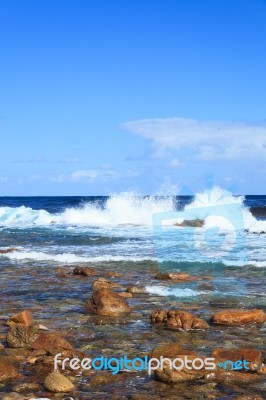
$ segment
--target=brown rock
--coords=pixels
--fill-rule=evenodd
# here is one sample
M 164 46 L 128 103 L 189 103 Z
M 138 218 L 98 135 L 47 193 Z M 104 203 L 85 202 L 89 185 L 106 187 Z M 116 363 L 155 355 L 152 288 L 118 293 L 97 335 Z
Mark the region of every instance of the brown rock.
M 22 312 L 10 317 L 7 322 L 7 325 L 12 326 L 20 324 L 20 325 L 29 326 L 33 325 L 33 318 L 32 313 L 28 310 L 27 310 L 22 311 Z
M 184 330 L 209 329 L 209 324 L 205 321 L 188 312 L 180 310 L 159 310 L 152 313 L 150 317 L 151 323 L 160 324 L 165 328 L 169 329 Z
M 266 315 L 262 310 L 256 309 L 251 310 L 237 309 L 229 309 L 231 310 L 227 310 L 221 311 L 213 315 L 211 319 L 211 322 L 218 324 L 231 325 L 241 325 L 255 323 L 264 323 L 266 320 Z
M 104 278 L 101 277 L 94 281 L 92 285 L 94 291 L 95 290 L 100 289 L 104 289 L 121 288 L 121 285 L 117 283 L 108 281 Z
M 187 273 L 171 273 L 167 272 L 165 273 L 160 273 L 156 274 L 155 279 L 165 280 L 169 280 L 177 282 L 192 281 L 197 280 L 197 277 L 191 275 Z
M 58 372 L 51 372 L 46 378 L 44 382 L 44 385 L 47 390 L 57 393 L 58 392 L 68 392 L 73 390 L 74 386 L 70 380 L 60 373 Z
M 95 269 L 88 267 L 82 266 L 78 266 L 74 268 L 73 273 L 75 275 L 87 276 L 91 276 L 95 274 L 96 273 Z
M 195 227 L 199 228 L 203 227 L 204 223 L 204 221 L 199 219 L 196 219 L 192 220 L 185 220 L 181 223 L 175 223 L 174 226 L 183 227 Z
M 9 347 L 14 348 L 20 348 L 28 346 L 39 336 L 39 332 L 34 327 L 30 326 L 18 325 L 16 325 L 12 327 L 11 328 L 7 335 L 6 340 L 8 344 Z
M 126 292 L 119 292 L 118 294 L 124 298 L 132 298 L 133 297 L 132 293 Z
M 1 354 L 0 357 L 0 382 L 10 379 L 13 379 L 19 377 L 18 368 L 18 364 L 14 358 L 8 355 L 5 355 Z
M 122 277 L 122 274 L 114 271 L 110 271 L 106 273 L 106 276 L 109 277 L 119 277 L 117 278 Z
M 131 286 L 127 288 L 126 291 L 127 292 L 134 294 L 147 294 L 147 293 L 144 287 L 132 286 Z
M 234 371 L 226 371 L 222 369 L 221 369 L 210 372 L 209 372 L 205 374 L 205 380 L 213 382 L 231 382 L 248 383 L 261 380 L 262 377 L 259 374 L 253 373 Z
M 185 360 L 188 360 L 190 362 L 194 362 L 197 367 L 204 363 L 204 357 L 199 357 L 196 353 L 187 351 L 181 349 L 179 343 L 174 343 L 156 347 L 149 355 L 149 359 L 154 358 L 158 360 L 162 357 L 166 359 L 170 359 L 172 361 L 176 359 L 181 360 L 175 364 L 180 370 L 176 368 L 171 368 L 168 360 L 165 360 L 162 365 L 162 369 L 157 368 L 154 372 L 155 379 L 168 383 L 175 383 L 180 382 L 193 381 L 202 378 L 205 373 L 204 365 L 199 369 L 191 368 L 193 369 L 186 368 L 185 364 Z M 152 364 L 156 363 L 155 359 Z M 183 363 L 183 368 L 181 364 L 181 363 Z
M 213 351 L 212 356 L 218 363 L 222 362 L 223 363 L 228 360 L 235 362 L 239 360 L 248 362 L 248 368 L 252 371 L 257 371 L 262 367 L 263 357 L 261 351 L 254 349 L 228 349 L 218 348 Z M 232 369 L 232 365 L 229 361 L 228 366 L 228 370 Z M 246 371 L 243 365 L 242 371 Z
M 53 332 L 45 333 L 47 332 L 39 334 L 38 338 L 31 344 L 31 348 L 36 351 L 37 350 L 41 352 L 48 353 L 53 355 L 61 352 L 64 350 L 72 350 L 73 348 L 71 344 L 63 338 L 60 334 L 55 332 Z
M 12 247 L 11 248 L 3 249 L 0 250 L 0 254 L 6 254 L 11 252 L 20 251 L 18 248 Z
M 124 315 L 130 313 L 131 309 L 126 300 L 117 293 L 112 291 L 108 289 L 98 289 L 93 293 L 91 298 L 87 301 L 85 305 L 91 313 L 103 316 L 117 316 Z

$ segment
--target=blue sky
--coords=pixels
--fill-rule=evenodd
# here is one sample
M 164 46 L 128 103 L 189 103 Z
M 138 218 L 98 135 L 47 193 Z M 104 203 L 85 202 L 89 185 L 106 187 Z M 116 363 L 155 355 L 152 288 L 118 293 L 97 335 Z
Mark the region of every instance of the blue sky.
M 0 0 L 0 195 L 93 195 L 132 190 L 147 194 L 157 192 L 164 185 L 175 185 L 180 194 L 189 194 L 200 190 L 211 184 L 219 185 L 236 193 L 265 194 L 266 152 L 266 1 L 262 0 L 89 0 Z

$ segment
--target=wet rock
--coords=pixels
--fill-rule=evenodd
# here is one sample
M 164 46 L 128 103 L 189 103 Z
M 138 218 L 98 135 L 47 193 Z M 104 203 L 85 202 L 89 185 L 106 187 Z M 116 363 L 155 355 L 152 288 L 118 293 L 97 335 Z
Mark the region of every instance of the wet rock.
M 204 357 L 199 357 L 196 353 L 184 350 L 180 347 L 179 343 L 171 343 L 166 345 L 157 347 L 152 350 L 149 356 L 150 361 L 153 358 L 160 360 L 160 356 L 166 358 L 162 364 L 162 368 L 155 369 L 154 373 L 155 379 L 167 383 L 174 383 L 192 381 L 199 379 L 204 377 L 205 372 L 204 365 Z M 189 364 L 194 363 L 200 369 L 192 368 L 188 365 L 191 368 L 187 368 L 185 363 L 187 359 Z M 179 362 L 174 364 L 179 368 L 171 368 L 171 362 L 176 359 L 179 359 Z M 152 364 L 157 364 L 156 360 L 153 360 Z M 181 364 L 183 365 L 181 369 Z
M 93 293 L 91 298 L 86 302 L 85 306 L 91 313 L 103 316 L 116 316 L 125 315 L 130 313 L 131 309 L 126 300 L 117 293 L 112 291 L 108 289 L 98 289 Z
M 21 383 L 17 384 L 11 388 L 15 392 L 21 393 L 21 392 L 38 391 L 40 390 L 40 385 L 39 385 L 35 383 L 30 383 L 31 382 L 27 383 Z
M 10 379 L 13 379 L 19 377 L 19 375 L 18 371 L 19 365 L 17 361 L 14 357 L 7 355 L 1 354 L 0 357 L 0 382 Z
M 261 351 L 254 349 L 228 349 L 218 348 L 213 351 L 212 356 L 218 363 L 222 362 L 223 363 L 228 360 L 235 362 L 239 360 L 248 362 L 248 368 L 252 371 L 257 371 L 262 367 L 263 357 Z M 229 361 L 227 368 L 229 371 L 232 367 L 232 364 Z M 245 371 L 244 365 L 241 369 Z
M 40 334 L 39 334 L 38 338 L 31 344 L 31 348 L 36 351 L 39 351 L 50 354 L 56 354 L 61 352 L 64 350 L 72 350 L 73 348 L 71 344 L 63 338 L 62 337 L 59 333 L 53 332 L 44 332 Z
M 74 386 L 72 382 L 67 378 L 65 376 L 58 372 L 51 372 L 46 378 L 44 382 L 44 385 L 47 390 L 57 393 L 58 392 L 68 392 L 73 390 Z
M 266 315 L 262 310 L 256 309 L 251 310 L 237 309 L 229 309 L 231 310 L 227 310 L 221 311 L 213 315 L 211 319 L 211 322 L 218 324 L 231 325 L 241 325 L 255 323 L 264 323 L 266 320 Z
M 132 293 L 126 292 L 119 292 L 119 295 L 123 297 L 124 298 L 132 298 L 133 297 Z
M 89 267 L 83 266 L 78 266 L 74 268 L 73 273 L 75 275 L 87 276 L 91 276 L 95 274 L 96 273 L 95 269 Z
M 134 294 L 147 294 L 145 287 L 131 286 L 127 288 L 126 291 L 127 292 Z
M 15 325 L 15 326 L 11 328 L 7 335 L 6 339 L 7 343 L 10 348 L 20 348 L 28 346 L 37 338 L 40 333 L 37 330 L 37 329 L 31 326 L 17 325 Z
M 262 379 L 262 378 L 259 374 L 246 372 L 232 371 L 226 371 L 222 369 L 218 369 L 220 370 L 214 370 L 216 371 L 206 373 L 204 378 L 208 381 L 221 383 L 226 382 L 248 383 L 250 383 L 258 381 Z
M 118 278 L 123 276 L 121 273 L 113 271 L 110 271 L 106 273 L 106 276 L 109 277 L 116 277 Z
M 5 254 L 17 251 L 21 251 L 17 248 L 13 247 L 5 249 L 0 249 L 0 254 Z
M 160 273 L 156 274 L 155 279 L 164 280 L 169 280 L 177 282 L 190 281 L 198 280 L 196 279 L 198 278 L 187 273 L 172 273 L 166 272 L 164 273 Z
M 21 395 L 15 392 L 13 394 L 12 392 L 7 394 L 2 397 L 2 400 L 23 400 L 32 399 L 34 400 L 34 395 L 30 395 L 26 397 L 23 395 Z
M 25 310 L 15 315 L 10 317 L 7 321 L 7 325 L 10 326 L 21 325 L 28 326 L 32 326 L 34 321 L 33 322 L 33 317 L 31 312 L 29 310 Z
M 94 281 L 92 285 L 93 289 L 93 290 L 102 289 L 108 289 L 117 288 L 121 288 L 121 285 L 117 283 L 108 281 L 104 278 L 101 277 Z
M 199 228 L 203 227 L 204 223 L 204 221 L 199 219 L 195 219 L 193 220 L 185 220 L 181 223 L 177 223 L 173 224 L 174 226 L 183 227 L 194 227 Z
M 178 310 L 159 310 L 152 313 L 150 317 L 151 323 L 157 324 L 161 324 L 165 328 L 169 329 L 184 330 L 208 329 L 209 327 L 208 323 L 205 321 L 186 311 Z
M 253 394 L 255 395 L 251 394 L 253 395 L 241 395 L 234 398 L 234 400 L 263 400 L 263 398 L 261 396 L 257 395 Z

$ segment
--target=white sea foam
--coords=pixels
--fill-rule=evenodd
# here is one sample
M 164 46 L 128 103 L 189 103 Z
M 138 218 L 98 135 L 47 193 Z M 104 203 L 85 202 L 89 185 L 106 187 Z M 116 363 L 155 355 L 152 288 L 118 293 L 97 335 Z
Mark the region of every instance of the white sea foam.
M 168 288 L 161 286 L 155 285 L 153 286 L 146 286 L 145 289 L 147 293 L 160 296 L 166 296 L 185 297 L 189 297 L 196 296 L 202 294 L 206 294 L 207 292 L 200 291 L 196 291 L 188 288 L 178 288 L 174 289 Z
M 77 208 L 68 208 L 61 213 L 52 214 L 44 210 L 34 210 L 31 208 L 23 206 L 15 208 L 9 207 L 0 207 L 0 227 L 16 227 L 20 228 L 36 226 L 46 227 L 71 226 L 118 226 L 122 227 L 131 226 L 152 226 L 154 214 L 175 211 L 175 203 L 173 195 L 169 195 L 169 190 L 165 198 L 153 196 L 142 197 L 132 192 L 127 192 L 111 196 L 107 201 L 104 208 L 94 203 L 89 202 Z M 228 192 L 216 187 L 201 193 L 197 193 L 193 202 L 185 207 L 184 212 L 189 215 L 189 219 L 205 219 L 205 228 L 216 226 L 224 230 L 236 229 L 230 225 L 230 219 L 226 221 L 223 215 L 215 217 L 212 213 L 214 206 L 224 206 L 225 210 L 230 217 L 230 206 L 237 205 L 242 209 L 242 214 L 239 216 L 243 223 L 239 222 L 239 226 L 251 232 L 266 232 L 266 221 L 258 221 L 243 204 L 244 197 L 236 197 Z M 181 216 L 179 222 L 183 221 Z
M 126 261 L 139 262 L 149 260 L 151 260 L 151 257 L 139 256 L 125 256 L 113 255 L 89 256 L 79 256 L 75 254 L 70 253 L 52 254 L 43 252 L 31 251 L 30 252 L 24 251 L 15 251 L 8 253 L 4 254 L 0 254 L 0 257 L 6 257 L 12 260 L 21 260 L 44 261 L 48 261 L 62 263 L 70 264 L 75 263 L 98 262 L 102 262 L 115 261 L 113 262 Z

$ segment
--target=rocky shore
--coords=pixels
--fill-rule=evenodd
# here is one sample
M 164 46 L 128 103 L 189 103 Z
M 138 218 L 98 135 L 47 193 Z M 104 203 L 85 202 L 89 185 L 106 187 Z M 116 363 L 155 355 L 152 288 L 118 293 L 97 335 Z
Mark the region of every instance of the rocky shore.
M 212 276 L 204 274 L 193 275 L 186 273 L 158 272 L 156 264 L 148 265 L 129 265 L 122 269 L 114 263 L 109 264 L 49 267 L 24 264 L 14 272 L 9 264 L 2 271 L 1 285 L 0 348 L 0 397 L 4 400 L 25 400 L 41 398 L 54 399 L 131 399 L 138 400 L 161 399 L 217 399 L 260 400 L 266 397 L 265 381 L 266 371 L 265 331 L 266 314 L 261 306 L 256 307 L 247 300 L 218 299 L 210 301 L 177 301 L 171 297 L 165 298 L 145 291 L 147 282 L 161 282 L 170 287 L 174 284 L 197 284 L 203 288 L 212 284 Z M 114 375 L 109 371 L 99 371 L 93 368 L 85 371 L 68 369 L 54 371 L 54 358 L 59 352 L 63 358 L 109 357 L 154 358 L 165 357 L 172 361 L 176 358 L 189 360 L 215 358 L 215 369 L 210 371 L 203 367 L 196 370 L 185 368 L 181 370 L 170 369 L 168 363 L 149 376 L 146 371 L 124 370 Z M 221 366 L 227 360 L 234 362 L 248 360 L 249 368 L 242 367 L 236 370 Z

